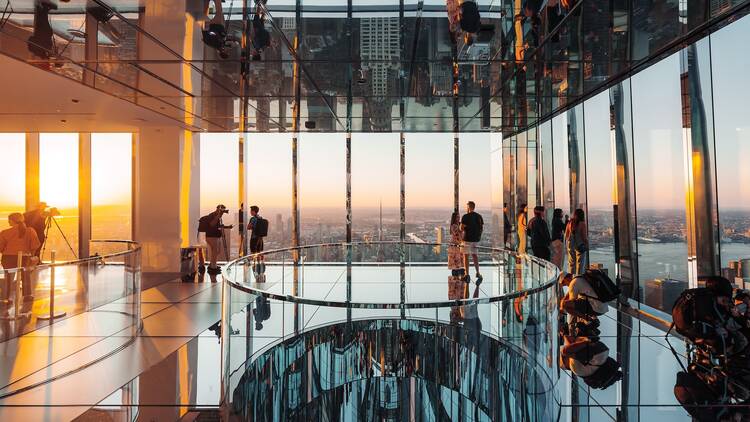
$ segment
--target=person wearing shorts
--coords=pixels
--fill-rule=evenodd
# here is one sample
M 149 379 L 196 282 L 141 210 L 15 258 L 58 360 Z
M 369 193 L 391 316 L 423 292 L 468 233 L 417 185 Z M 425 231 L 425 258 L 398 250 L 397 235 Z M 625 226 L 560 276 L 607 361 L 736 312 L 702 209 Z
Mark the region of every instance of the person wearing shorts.
M 479 272 L 478 253 L 477 246 L 481 239 L 484 224 L 482 216 L 475 211 L 475 202 L 469 201 L 466 206 L 466 212 L 461 219 L 461 226 L 463 234 L 462 249 L 465 275 L 463 281 L 470 282 L 469 269 L 469 254 L 473 259 L 476 272 L 476 282 L 481 284 L 482 276 Z

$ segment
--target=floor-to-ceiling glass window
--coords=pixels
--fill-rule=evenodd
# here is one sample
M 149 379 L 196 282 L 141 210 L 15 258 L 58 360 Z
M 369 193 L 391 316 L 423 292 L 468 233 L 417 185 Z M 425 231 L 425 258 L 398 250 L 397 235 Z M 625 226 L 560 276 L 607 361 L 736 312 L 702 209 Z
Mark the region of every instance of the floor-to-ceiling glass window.
M 375 241 L 379 240 L 396 241 L 400 238 L 400 135 L 396 133 L 352 133 L 351 148 L 352 172 L 351 176 L 352 190 L 352 241 Z
M 503 235 L 503 172 L 502 133 L 491 133 L 491 140 L 490 165 L 492 213 L 492 224 L 491 239 L 493 247 L 504 248 Z
M 450 241 L 449 223 L 453 207 L 453 178 L 454 146 L 452 133 L 405 133 L 405 140 L 406 241 L 418 241 L 446 243 Z M 424 259 L 439 259 L 440 248 L 434 256 L 425 256 Z M 413 250 L 426 251 L 426 247 Z
M 92 239 L 131 239 L 132 235 L 132 133 L 91 133 L 91 181 L 92 221 Z M 92 251 L 103 252 L 100 245 L 93 245 Z
M 613 179 L 612 144 L 610 137 L 610 119 L 609 92 L 605 91 L 590 99 L 584 105 L 585 114 L 586 154 L 586 173 L 592 176 L 586 179 L 589 240 L 590 245 L 589 260 L 590 264 L 601 264 L 607 271 L 610 276 L 614 277 L 615 268 L 614 243 L 613 190 Z
M 460 135 L 459 146 L 459 211 L 464 213 L 467 201 L 475 201 L 476 209 L 483 217 L 485 226 L 480 245 L 491 246 L 491 236 L 487 234 L 492 232 L 491 207 L 490 153 L 490 135 L 486 133 L 464 133 Z
M 223 224 L 228 225 L 234 225 L 227 243 L 231 257 L 237 256 L 239 252 L 240 237 L 238 228 L 239 220 L 238 173 L 239 169 L 239 135 L 235 133 L 206 133 L 200 135 L 200 196 L 199 207 L 201 216 L 214 212 L 217 205 L 222 204 L 226 206 L 230 212 L 223 217 Z M 255 176 L 255 171 L 248 174 Z M 247 208 L 253 204 L 245 204 Z M 247 201 L 252 201 L 249 195 Z M 271 229 L 269 225 L 269 235 Z M 249 209 L 245 212 L 249 213 Z
M 57 209 L 59 215 L 53 217 L 48 233 L 43 256 L 44 261 L 49 259 L 51 250 L 56 251 L 56 260 L 71 260 L 76 259 L 78 252 L 78 226 L 79 222 L 78 209 L 79 181 L 78 177 L 79 171 L 79 135 L 75 133 L 43 133 L 39 135 L 40 151 L 39 163 L 40 167 L 40 200 Z
M 287 133 L 265 133 L 261 134 L 248 134 L 246 141 L 247 149 L 247 202 L 246 207 L 249 215 L 249 207 L 256 204 L 260 209 L 260 214 L 269 221 L 268 235 L 265 239 L 264 244 L 266 250 L 291 246 L 292 232 L 291 208 L 292 196 L 292 160 L 291 135 Z
M 722 273 L 727 277 L 738 276 L 738 268 L 743 274 L 745 283 L 750 282 L 750 261 L 744 261 L 745 265 L 740 266 L 737 261 L 750 258 L 750 166 L 747 162 L 750 158 L 750 106 L 746 100 L 750 95 L 750 88 L 744 70 L 750 67 L 750 57 L 746 54 L 738 54 L 737 41 L 750 39 L 750 17 L 745 17 L 711 35 L 716 161 L 720 231 L 721 236 L 720 243 Z
M 642 291 L 641 300 L 649 306 L 669 312 L 680 291 L 688 287 L 687 268 L 684 155 L 682 136 L 682 118 L 679 55 L 674 54 L 632 77 L 632 100 L 635 162 L 635 175 L 639 264 L 639 280 Z
M 552 142 L 554 161 L 554 187 L 555 207 L 562 209 L 565 216 L 569 216 L 572 212 L 570 198 L 570 177 L 568 155 L 568 125 L 566 112 L 552 118 Z
M 552 217 L 555 206 L 554 189 L 554 171 L 553 162 L 552 139 L 552 133 L 551 122 L 548 120 L 540 125 L 538 129 L 538 134 L 540 153 L 540 159 L 539 166 L 541 169 L 540 173 L 541 179 L 542 204 L 545 208 L 547 221 L 551 226 Z
M 25 205 L 25 133 L 0 133 L 0 168 L 3 168 L 4 177 L 0 178 L 0 230 L 7 228 L 8 224 L 7 218 L 9 214 L 16 212 L 23 212 Z
M 568 111 L 568 153 L 570 192 L 571 197 L 570 199 L 572 210 L 581 209 L 585 212 L 587 212 L 586 174 L 585 159 L 586 154 L 585 143 L 586 134 L 584 128 L 584 107 L 580 104 Z
M 298 152 L 300 224 L 300 245 L 312 244 L 346 242 L 346 133 L 302 133 L 300 137 Z M 342 257 L 332 255 L 315 257 L 319 260 L 336 260 Z M 339 253 L 330 248 L 330 254 Z

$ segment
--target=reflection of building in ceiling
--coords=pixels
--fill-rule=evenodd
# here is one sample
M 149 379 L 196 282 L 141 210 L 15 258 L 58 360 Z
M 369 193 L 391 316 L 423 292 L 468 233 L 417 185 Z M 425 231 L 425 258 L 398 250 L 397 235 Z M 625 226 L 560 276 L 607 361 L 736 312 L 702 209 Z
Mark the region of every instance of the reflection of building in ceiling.
M 398 18 L 362 18 L 360 22 L 360 57 L 363 69 L 366 70 L 369 78 L 370 94 L 376 97 L 385 97 L 389 95 L 390 72 L 399 70 L 399 62 L 401 54 L 400 45 L 400 32 Z
M 398 18 L 389 18 L 364 18 L 360 20 L 360 57 L 363 71 L 365 69 L 370 98 L 366 102 L 366 108 L 369 112 L 370 131 L 391 131 L 391 96 L 395 94 L 396 83 L 398 80 L 399 62 L 401 54 L 400 43 L 400 28 Z

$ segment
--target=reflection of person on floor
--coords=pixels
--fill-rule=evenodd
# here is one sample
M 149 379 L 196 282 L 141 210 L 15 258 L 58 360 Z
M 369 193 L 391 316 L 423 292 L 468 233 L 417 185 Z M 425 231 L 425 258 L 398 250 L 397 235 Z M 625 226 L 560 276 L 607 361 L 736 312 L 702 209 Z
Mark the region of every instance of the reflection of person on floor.
M 35 3 L 34 15 L 33 32 L 32 36 L 28 39 L 28 48 L 31 53 L 40 58 L 47 59 L 53 54 L 54 43 L 53 36 L 53 31 L 49 19 L 49 11 L 57 9 L 57 5 L 48 0 L 37 0 Z
M 455 276 L 464 276 L 464 269 L 463 256 L 460 247 L 462 240 L 462 233 L 461 228 L 460 215 L 458 212 L 454 212 L 451 217 L 451 221 L 449 230 L 450 232 L 450 244 L 447 249 L 448 261 L 448 268 L 451 270 L 451 274 Z
M 256 331 L 261 331 L 263 328 L 263 322 L 271 318 L 271 307 L 268 299 L 262 296 L 257 296 L 255 303 L 255 307 L 252 312 L 255 319 L 255 327 Z
M 9 215 L 8 220 L 11 227 L 0 232 L 0 254 L 2 254 L 1 263 L 6 270 L 18 267 L 19 257 L 20 255 L 22 266 L 26 267 L 38 263 L 37 258 L 32 254 L 39 248 L 40 244 L 37 234 L 34 230 L 28 228 L 25 224 L 23 214 L 19 213 L 14 213 Z M 2 301 L 7 305 L 14 279 L 16 274 L 5 270 L 5 277 L 2 287 Z M 21 281 L 23 286 L 24 302 L 29 305 L 33 300 L 29 271 L 25 271 Z
M 468 287 L 462 280 L 462 276 L 448 276 L 448 300 L 459 300 L 464 298 L 465 296 L 464 290 Z M 463 306 L 451 306 L 450 319 L 451 324 L 458 325 L 463 321 Z
M 470 281 L 469 270 L 469 255 L 471 255 L 474 263 L 476 274 L 476 280 L 477 284 L 481 283 L 482 277 L 479 271 L 478 251 L 477 248 L 478 244 L 481 240 L 484 222 L 482 217 L 479 213 L 475 212 L 475 204 L 472 200 L 466 203 L 466 212 L 461 219 L 461 229 L 463 233 L 463 240 L 462 245 L 464 257 L 464 281 Z

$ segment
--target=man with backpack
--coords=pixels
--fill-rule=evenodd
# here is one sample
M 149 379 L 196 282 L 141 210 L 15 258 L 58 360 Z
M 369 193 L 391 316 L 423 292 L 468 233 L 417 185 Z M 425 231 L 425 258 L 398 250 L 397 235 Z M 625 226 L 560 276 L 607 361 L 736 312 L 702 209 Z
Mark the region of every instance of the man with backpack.
M 268 221 L 259 215 L 259 208 L 256 204 L 250 207 L 251 217 L 248 224 L 248 231 L 250 231 L 249 244 L 251 254 L 258 254 L 264 251 L 264 244 L 263 239 L 268 235 Z M 263 255 L 258 255 L 256 260 L 260 265 L 263 260 Z M 260 268 L 258 272 L 263 272 Z
M 217 264 L 217 260 L 220 249 L 220 240 L 223 236 L 223 229 L 232 229 L 232 225 L 227 226 L 223 225 L 222 216 L 229 212 L 225 206 L 221 204 L 217 206 L 215 211 L 199 219 L 198 232 L 205 233 L 206 242 L 208 247 L 209 263 L 208 274 L 219 274 L 221 271 Z M 228 254 L 228 250 L 224 252 Z

